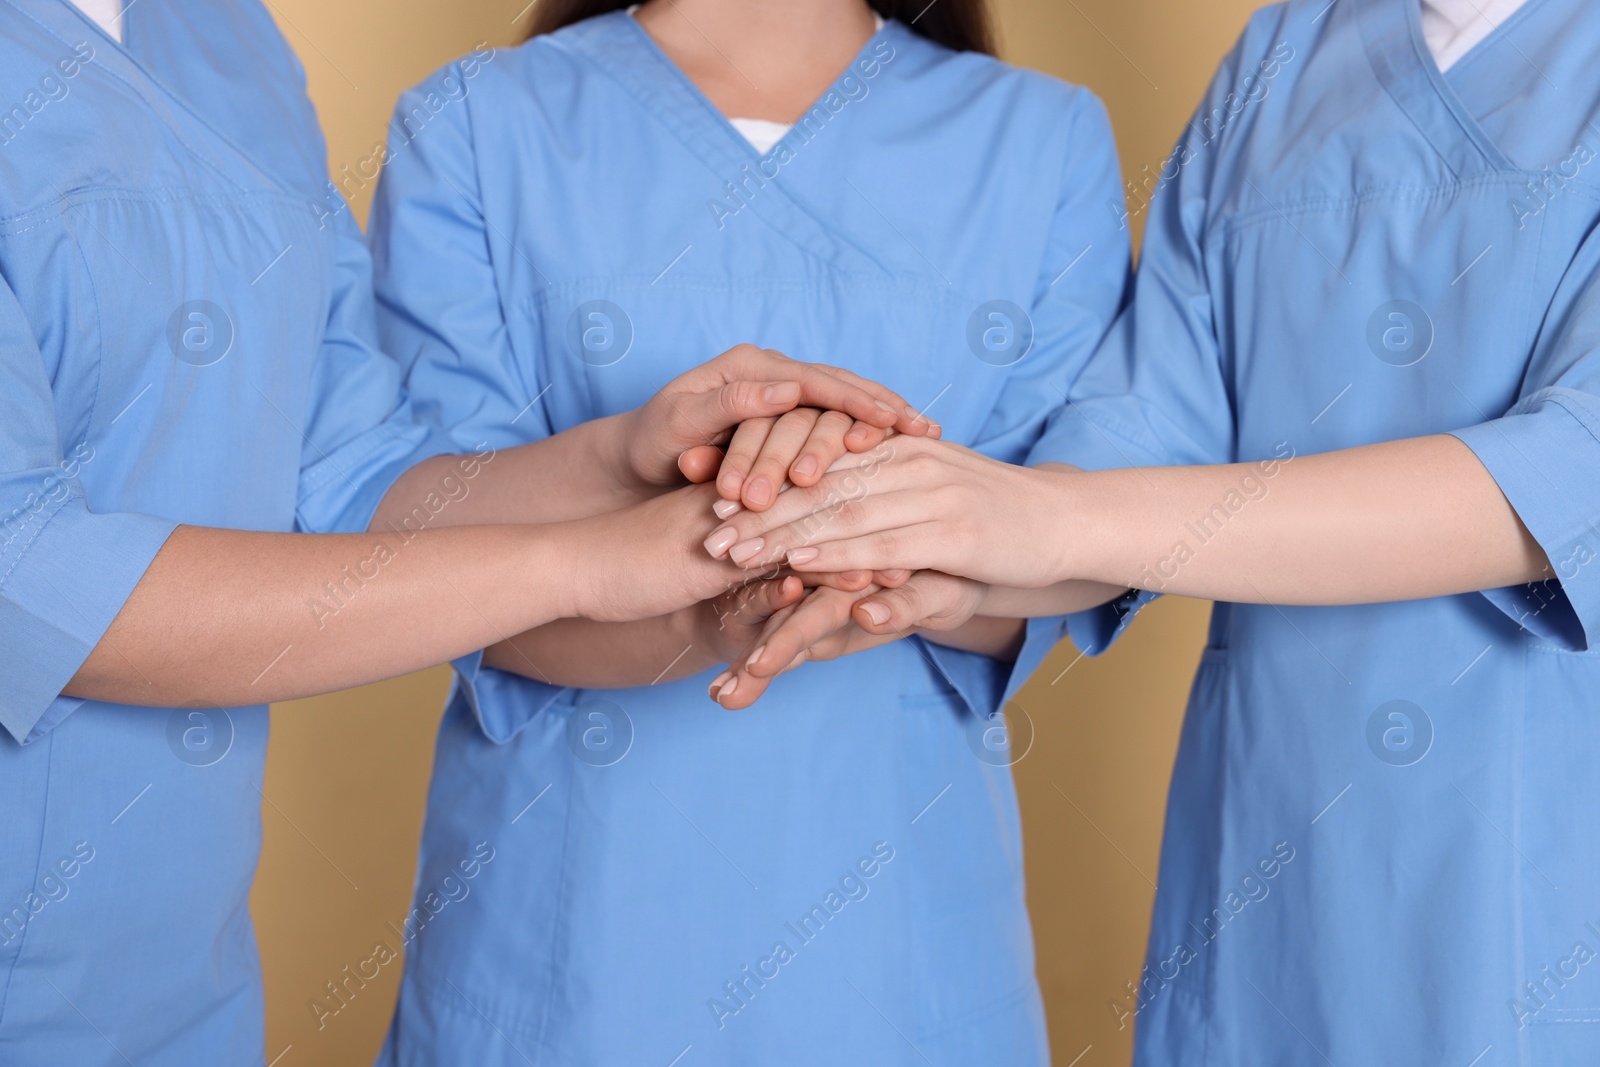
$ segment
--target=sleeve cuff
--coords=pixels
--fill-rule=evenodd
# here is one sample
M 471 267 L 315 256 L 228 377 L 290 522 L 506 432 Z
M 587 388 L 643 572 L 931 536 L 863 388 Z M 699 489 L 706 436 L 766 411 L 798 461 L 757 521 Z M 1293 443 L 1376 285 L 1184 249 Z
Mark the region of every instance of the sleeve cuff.
M 1588 650 L 1600 634 L 1600 502 L 1600 440 L 1581 405 L 1565 404 L 1557 390 L 1534 394 L 1502 418 L 1454 432 L 1488 469 L 1514 510 L 1547 555 L 1555 580 L 1484 592 L 1484 597 L 1525 629 L 1576 651 Z
M 298 507 L 298 526 L 306 533 L 365 533 L 381 501 L 400 476 L 417 464 L 438 455 L 461 453 L 460 447 L 445 432 L 414 423 L 394 421 L 322 457 L 302 474 Z
M 1134 433 L 1108 410 L 1104 410 L 1094 401 L 1081 401 L 1059 409 L 1030 453 L 1026 462 L 1030 466 L 1051 462 L 1067 464 L 1091 471 L 1165 465 L 1172 461 L 1162 458 L 1154 446 L 1134 443 L 1141 435 Z
M 986 719 L 1002 706 L 1001 699 L 1006 689 L 1010 665 L 998 661 L 988 656 L 933 643 L 918 635 L 909 639 L 919 643 L 945 680 L 952 686 L 971 712 Z
M 19 744 L 36 740 L 65 719 L 83 701 L 60 696 L 62 691 L 87 658 L 178 523 L 146 515 L 130 513 L 93 514 L 84 507 L 81 495 L 73 494 L 34 530 L 31 538 L 11 555 L 6 570 L 0 577 L 0 655 L 0 723 Z
M 504 744 L 512 740 L 539 715 L 559 703 L 575 703 L 577 690 L 552 685 L 482 665 L 483 651 L 477 651 L 452 662 L 456 675 L 452 700 L 463 700 L 474 715 L 484 735 L 495 744 Z
M 1097 656 L 1108 650 L 1121 636 L 1144 606 L 1158 598 L 1158 593 L 1134 589 L 1103 605 L 1067 616 L 1067 631 L 1075 646 L 1085 655 Z

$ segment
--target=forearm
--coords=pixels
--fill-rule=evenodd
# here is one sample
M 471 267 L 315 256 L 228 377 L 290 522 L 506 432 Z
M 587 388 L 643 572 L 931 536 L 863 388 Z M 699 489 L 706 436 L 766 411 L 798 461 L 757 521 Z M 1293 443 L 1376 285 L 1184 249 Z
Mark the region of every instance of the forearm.
M 571 547 L 550 532 L 531 527 L 481 526 L 423 532 L 407 540 L 395 535 L 297 535 L 181 527 L 168 540 L 91 655 L 65 689 L 66 695 L 131 704 L 232 706 L 288 699 L 358 685 L 433 665 L 573 611 L 573 592 L 562 584 L 572 572 Z
M 928 642 L 964 651 L 982 654 L 1004 662 L 1014 662 L 1022 647 L 1027 625 L 1022 619 L 977 615 L 955 628 L 943 631 L 928 629 L 918 631 Z
M 593 689 L 645 686 L 692 676 L 721 662 L 715 651 L 695 634 L 689 610 L 630 623 L 602 623 L 576 618 L 561 619 L 521 633 L 486 649 L 484 664 L 557 686 Z
M 503 450 L 484 449 L 472 454 L 435 456 L 416 465 L 395 481 L 378 508 L 370 528 L 374 530 L 437 528 L 481 524 L 550 523 L 590 517 L 624 508 L 663 491 L 665 487 L 648 485 L 632 475 L 624 451 L 627 415 L 613 415 L 584 423 L 549 437 Z
M 1266 463 L 1140 469 L 1062 475 L 1054 501 L 1059 574 L 1189 596 L 1223 601 L 1289 604 L 1344 604 L 1414 599 L 1500 587 L 1548 577 L 1548 560 L 1471 450 L 1450 436 L 1430 436 Z

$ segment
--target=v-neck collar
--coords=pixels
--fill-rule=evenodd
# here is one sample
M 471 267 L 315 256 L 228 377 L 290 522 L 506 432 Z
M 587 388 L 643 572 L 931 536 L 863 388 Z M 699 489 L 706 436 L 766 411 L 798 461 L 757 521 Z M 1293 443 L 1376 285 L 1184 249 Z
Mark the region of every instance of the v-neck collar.
M 1360 31 L 1372 69 L 1386 91 L 1430 143 L 1458 180 L 1498 171 L 1512 172 L 1517 169 L 1465 108 L 1432 57 L 1422 32 L 1418 0 L 1356 0 Z
M 198 159 L 208 165 L 218 178 L 236 186 L 238 182 L 224 167 L 201 150 L 190 134 L 182 129 L 171 114 L 177 111 L 230 151 L 275 190 L 299 200 L 305 200 L 304 194 L 271 168 L 261 163 L 198 110 L 181 94 L 169 87 L 133 54 L 126 43 L 130 35 L 132 3 L 123 9 L 122 41 L 114 37 L 70 0 L 49 0 L 40 11 L 22 11 L 20 0 L 9 0 L 10 4 L 35 21 L 64 44 L 71 42 L 68 25 L 87 28 L 110 51 L 111 63 L 98 55 L 95 60 L 109 75 L 122 83 L 160 114 L 164 122 Z
M 616 11 L 560 30 L 560 44 L 587 60 L 618 82 L 635 101 L 677 139 L 717 178 L 730 181 L 765 159 L 625 11 Z M 870 263 L 880 270 L 892 269 L 833 221 L 828 223 L 789 186 L 768 175 L 769 190 L 747 202 L 746 208 L 818 259 L 841 266 Z M 878 42 L 887 40 L 900 56 L 915 47 L 914 34 L 888 19 L 808 110 L 807 115 L 824 101 Z
M 653 114 L 700 151 L 702 157 L 734 168 L 764 158 L 641 26 L 627 11 L 617 11 L 592 20 L 576 37 L 588 57 L 600 63 L 629 90 Z M 802 119 L 820 105 L 880 40 L 897 37 L 902 31 L 894 20 L 885 20 L 883 27 L 877 30 L 802 114 Z M 592 47 L 603 39 L 603 48 Z M 766 156 L 778 150 L 776 143 Z

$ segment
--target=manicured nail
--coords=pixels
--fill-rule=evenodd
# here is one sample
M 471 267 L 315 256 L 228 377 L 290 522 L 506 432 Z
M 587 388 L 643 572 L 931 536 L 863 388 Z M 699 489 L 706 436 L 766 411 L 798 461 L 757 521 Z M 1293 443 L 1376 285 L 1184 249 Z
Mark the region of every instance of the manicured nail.
M 732 696 L 738 685 L 738 677 L 733 677 L 727 682 L 726 686 L 719 691 L 717 695 L 718 700 Z
M 848 584 L 856 584 L 863 585 L 867 584 L 871 577 L 871 572 L 863 570 L 853 570 L 840 573 L 840 578 Z
M 718 698 L 720 689 L 732 676 L 732 671 L 724 671 L 715 678 L 708 688 L 708 695 L 714 700 Z
M 805 547 L 789 551 L 785 560 L 792 566 L 803 565 L 812 561 L 819 555 L 819 550 L 814 547 Z
M 792 473 L 797 476 L 809 478 L 817 472 L 819 465 L 819 461 L 816 456 L 808 454 L 802 457 L 792 468 Z
M 736 563 L 742 563 L 754 556 L 760 551 L 764 543 L 763 538 L 755 538 L 733 545 L 729 552 L 729 558 Z
M 891 611 L 882 604 L 868 601 L 862 605 L 864 612 L 875 625 L 883 625 L 888 622 L 891 617 Z
M 703 543 L 708 553 L 714 557 L 719 557 L 730 549 L 738 541 L 738 532 L 733 526 L 724 526 L 713 532 Z
M 895 414 L 895 410 L 893 406 L 883 401 L 879 400 L 876 402 L 878 407 L 891 414 Z
M 742 488 L 744 480 L 743 473 L 735 469 L 729 468 L 719 475 L 718 482 L 719 491 L 737 495 Z
M 908 404 L 904 410 L 906 415 L 910 417 L 914 422 L 921 421 L 925 421 L 924 417 L 918 410 Z
M 942 427 L 936 423 L 931 423 L 929 429 L 927 436 L 938 439 L 942 437 Z
M 752 651 L 746 662 L 746 669 L 754 668 L 759 661 L 765 649 L 764 644 Z
M 741 510 L 742 506 L 737 500 L 719 500 L 713 506 L 713 511 L 718 518 L 726 520 Z
M 908 572 L 902 569 L 888 569 L 880 572 L 881 576 L 886 579 L 892 581 L 897 581 L 904 577 Z
M 860 426 L 856 426 L 849 431 L 846 436 L 846 440 L 859 443 L 864 442 L 869 439 L 869 431 L 864 427 Z
M 764 506 L 769 505 L 774 495 L 770 480 L 764 476 L 757 476 L 748 483 L 741 494 L 753 504 Z
M 767 386 L 763 394 L 765 401 L 770 404 L 791 404 L 797 401 L 800 395 L 800 384 L 793 382 L 784 382 Z

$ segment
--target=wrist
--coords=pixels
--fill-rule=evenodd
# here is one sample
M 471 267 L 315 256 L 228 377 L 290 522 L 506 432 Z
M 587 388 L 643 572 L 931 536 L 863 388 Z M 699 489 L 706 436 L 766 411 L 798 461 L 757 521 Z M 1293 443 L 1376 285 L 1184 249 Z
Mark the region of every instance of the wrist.
M 1098 524 L 1087 516 L 1088 503 L 1082 482 L 1086 475 L 1076 470 L 1050 470 L 1028 469 L 1027 475 L 1031 483 L 1026 487 L 1020 517 L 1030 544 L 1035 546 L 1043 566 L 1031 586 L 1042 587 L 1082 577 L 1088 540 L 1098 536 Z
M 584 425 L 592 432 L 591 455 L 594 465 L 615 489 L 619 497 L 629 501 L 640 501 L 663 488 L 654 484 L 640 469 L 632 446 L 641 433 L 639 409 L 629 411 L 592 420 Z
M 518 575 L 536 586 L 536 601 L 549 605 L 549 618 L 541 621 L 581 617 L 594 606 L 590 601 L 597 586 L 583 573 L 588 555 L 583 551 L 584 539 L 580 534 L 584 521 L 523 526 L 523 549 L 517 564 Z

